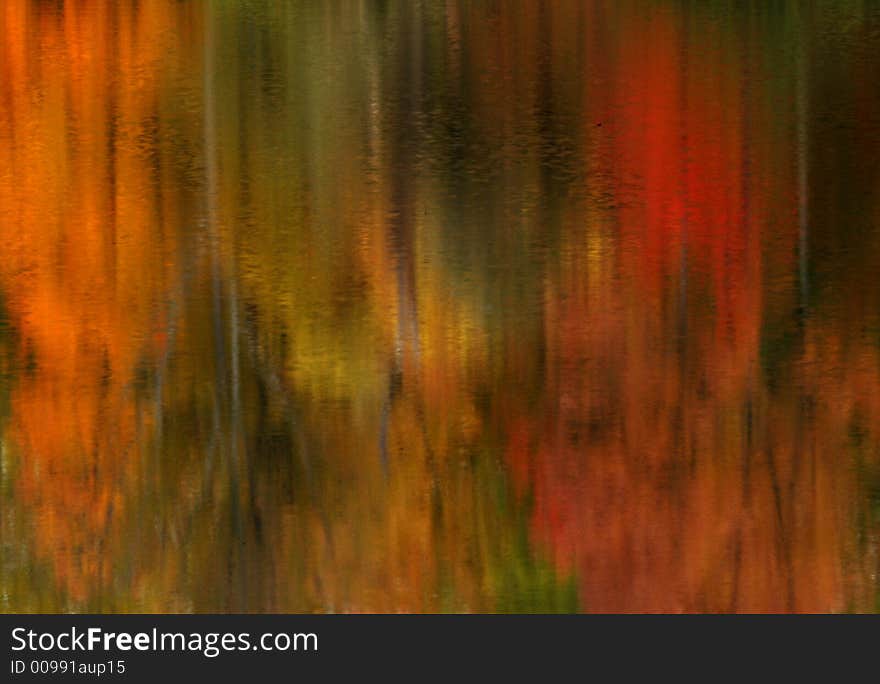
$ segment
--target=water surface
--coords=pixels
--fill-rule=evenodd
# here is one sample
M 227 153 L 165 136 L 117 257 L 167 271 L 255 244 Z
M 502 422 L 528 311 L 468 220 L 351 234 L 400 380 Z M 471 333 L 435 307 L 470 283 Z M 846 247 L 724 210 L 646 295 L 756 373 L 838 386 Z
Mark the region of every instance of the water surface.
M 880 527 L 880 9 L 857 0 L 757 3 L 676 0 L 291 2 L 40 2 L 5 0 L 0 8 L 0 604 L 3 611 L 479 611 L 874 611 L 877 607 Z

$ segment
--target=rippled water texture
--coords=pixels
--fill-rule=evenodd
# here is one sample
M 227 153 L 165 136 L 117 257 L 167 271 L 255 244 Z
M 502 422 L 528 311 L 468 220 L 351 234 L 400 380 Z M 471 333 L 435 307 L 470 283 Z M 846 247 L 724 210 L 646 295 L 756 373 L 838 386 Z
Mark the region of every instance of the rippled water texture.
M 879 606 L 880 474 L 880 7 L 861 1 L 584 0 L 320 2 L 2 1 L 0 21 L 0 609 L 7 611 L 873 611 Z

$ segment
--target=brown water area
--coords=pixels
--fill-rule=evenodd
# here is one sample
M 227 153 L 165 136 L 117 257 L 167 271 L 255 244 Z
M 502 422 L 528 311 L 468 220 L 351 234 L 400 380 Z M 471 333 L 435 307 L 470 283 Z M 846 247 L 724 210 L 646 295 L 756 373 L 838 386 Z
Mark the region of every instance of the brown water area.
M 359 2 L 3 0 L 0 13 L 0 604 L 2 612 L 527 612 L 876 611 L 880 599 L 880 6 L 866 0 L 752 2 L 667 0 L 364 1 Z

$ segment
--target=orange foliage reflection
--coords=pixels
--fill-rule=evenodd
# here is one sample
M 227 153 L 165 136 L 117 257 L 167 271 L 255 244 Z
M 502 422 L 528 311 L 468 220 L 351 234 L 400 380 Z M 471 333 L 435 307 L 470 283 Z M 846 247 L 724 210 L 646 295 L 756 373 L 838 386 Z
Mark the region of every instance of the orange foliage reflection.
M 34 545 L 39 555 L 51 559 L 58 579 L 76 601 L 87 598 L 87 587 L 96 581 L 109 582 L 115 569 L 106 552 L 125 515 L 127 486 L 138 476 L 136 439 L 150 418 L 136 405 L 133 387 L 138 364 L 160 351 L 163 295 L 168 285 L 175 239 L 162 230 L 173 208 L 161 193 L 165 160 L 149 157 L 147 144 L 159 120 L 160 61 L 172 69 L 175 46 L 179 49 L 182 12 L 156 2 L 144 5 L 74 2 L 62 11 L 25 0 L 4 3 L 0 13 L 0 80 L 3 90 L 0 112 L 0 278 L 11 320 L 21 339 L 20 365 L 27 370 L 19 375 L 13 392 L 10 440 L 23 455 L 18 482 L 21 497 L 36 520 Z

